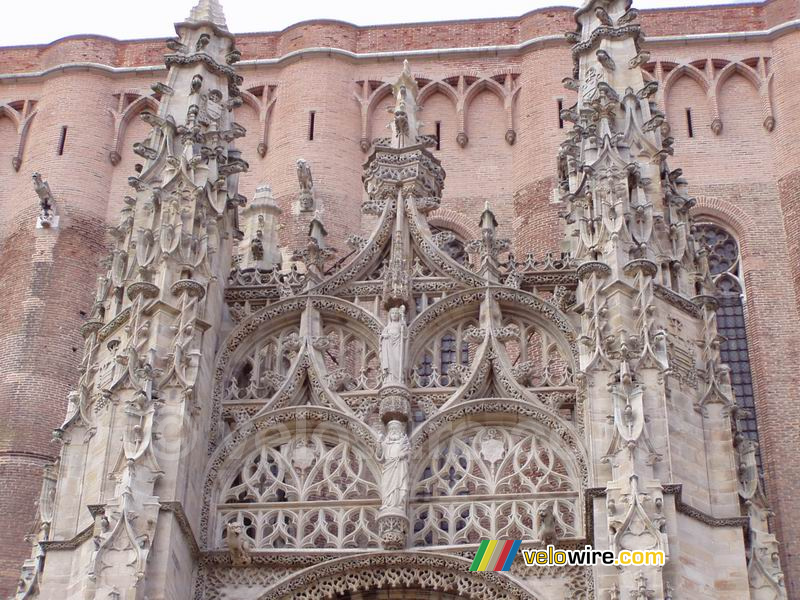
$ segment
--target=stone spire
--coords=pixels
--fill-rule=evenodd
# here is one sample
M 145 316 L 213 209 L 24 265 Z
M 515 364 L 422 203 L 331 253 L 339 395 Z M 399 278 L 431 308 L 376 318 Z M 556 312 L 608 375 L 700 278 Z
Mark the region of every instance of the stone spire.
M 408 60 L 404 60 L 403 69 L 399 78 L 392 86 L 393 94 L 395 101 L 395 106 L 388 111 L 393 114 L 393 120 L 390 125 L 392 132 L 391 147 L 396 148 L 402 148 L 419 144 L 419 131 L 421 123 L 417 119 L 419 108 L 417 101 L 419 90 L 415 79 L 411 72 Z
M 715 447 L 724 453 L 733 451 L 731 412 L 735 407 L 728 369 L 720 360 L 715 301 L 710 292 L 707 262 L 692 233 L 690 210 L 694 203 L 680 169 L 670 170 L 667 159 L 674 153 L 663 114 L 652 100 L 659 83 L 645 80 L 641 67 L 650 57 L 640 46 L 642 36 L 637 13 L 626 0 L 589 0 L 575 13 L 578 29 L 567 34 L 574 62 L 573 76 L 564 80 L 565 87 L 578 92 L 577 104 L 561 112 L 564 119 L 574 124 L 559 152 L 559 191 L 566 208 L 566 237 L 579 267 L 578 303 L 581 320 L 580 392 L 587 400 L 587 418 L 598 483 L 605 487 L 606 509 L 595 515 L 595 522 L 607 521 L 608 539 L 595 541 L 599 548 L 606 544 L 613 550 L 661 550 L 669 561 L 668 525 L 676 510 L 675 497 L 664 492 L 671 477 L 690 479 L 693 475 L 659 467 L 659 463 L 673 465 L 672 444 L 662 443 L 676 431 L 674 406 L 691 405 L 702 415 L 701 434 L 706 448 Z M 662 598 L 673 582 L 667 581 L 669 569 L 649 567 L 601 569 L 598 595 L 619 593 L 636 598 Z M 738 497 L 728 482 L 735 480 L 737 470 L 727 461 L 722 465 L 711 451 L 695 459 L 702 469 L 717 504 L 737 507 Z M 691 339 L 699 349 L 697 389 L 684 391 L 672 374 L 675 345 Z M 776 553 L 776 543 L 750 499 L 744 496 L 758 546 L 750 551 L 753 557 Z M 760 572 L 756 586 L 771 585 L 775 598 L 784 598 L 779 567 L 760 563 L 748 570 Z M 747 448 L 739 454 L 753 457 Z
M 227 25 L 223 9 L 218 0 L 199 0 L 198 4 L 192 9 L 186 22 L 193 23 L 198 23 L 209 22 L 221 29 L 227 31 Z
M 174 535 L 175 519 L 162 510 L 166 502 L 183 514 L 186 491 L 200 486 L 188 466 L 192 453 L 203 452 L 203 437 L 188 442 L 170 432 L 170 423 L 182 423 L 181 427 L 207 431 L 208 410 L 202 400 L 211 397 L 210 370 L 200 368 L 213 358 L 222 316 L 220 304 L 230 267 L 232 238 L 237 234 L 238 208 L 246 201 L 238 192 L 238 177 L 249 167 L 233 144 L 246 130 L 233 121 L 233 109 L 241 103 L 238 86 L 242 81 L 231 66 L 239 57 L 216 0 L 202 0 L 187 22 L 176 24 L 178 38 L 168 41 L 167 72 L 158 113 L 143 112 L 141 117 L 152 128 L 145 140 L 134 145 L 134 151 L 143 158 L 142 170 L 129 178 L 130 191 L 116 226 L 111 228 L 113 247 L 106 273 L 99 278 L 94 306 L 81 331 L 86 343 L 77 389 L 69 395 L 68 417 L 54 435 L 62 444 L 61 463 L 74 480 L 95 491 L 79 496 L 59 480 L 58 512 L 41 540 L 72 538 L 76 524 L 89 529 L 91 549 L 81 553 L 70 580 L 84 598 L 131 600 L 172 596 L 172 586 L 152 564 L 167 562 L 169 556 L 189 556 L 193 551 L 184 537 Z M 20 597 L 38 585 L 43 597 L 54 597 L 63 592 L 60 574 L 38 579 L 44 561 L 29 563 Z M 101 490 L 92 487 L 100 472 L 114 481 Z M 185 575 L 175 574 L 178 588 L 191 586 L 190 568 Z M 83 523 L 90 512 L 96 523 Z

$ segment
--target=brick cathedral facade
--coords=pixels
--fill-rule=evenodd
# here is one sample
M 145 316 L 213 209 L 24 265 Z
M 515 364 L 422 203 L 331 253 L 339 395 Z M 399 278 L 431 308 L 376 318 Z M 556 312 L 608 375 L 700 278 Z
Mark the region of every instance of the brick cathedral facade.
M 549 8 L 512 18 L 364 27 L 333 21 L 308 21 L 274 33 L 231 34 L 217 0 L 201 0 L 171 40 L 123 40 L 77 35 L 42 46 L 0 48 L 0 524 L 0 596 L 43 599 L 312 598 L 496 598 L 775 599 L 800 597 L 800 377 L 794 358 L 800 334 L 800 123 L 795 109 L 800 81 L 800 5 L 797 0 L 637 12 L 622 0 L 589 0 L 581 9 Z M 519 559 L 510 573 L 470 573 L 469 564 L 483 538 L 577 547 L 664 550 L 664 568 L 527 568 Z

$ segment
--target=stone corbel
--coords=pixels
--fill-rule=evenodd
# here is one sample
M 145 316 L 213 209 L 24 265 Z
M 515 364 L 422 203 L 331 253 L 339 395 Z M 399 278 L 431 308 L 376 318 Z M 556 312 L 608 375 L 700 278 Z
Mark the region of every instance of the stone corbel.
M 762 82 L 759 90 L 761 99 L 762 109 L 764 117 L 763 123 L 763 127 L 769 132 L 773 131 L 776 123 L 772 103 L 770 87 L 770 83 L 772 79 L 772 75 L 766 75 L 765 59 L 762 57 L 759 62 L 759 65 L 762 78 Z
M 249 91 L 243 91 L 241 94 L 243 101 L 254 109 L 258 114 L 260 129 L 257 135 L 258 142 L 257 149 L 258 155 L 263 158 L 266 154 L 268 150 L 268 137 L 270 118 L 276 102 L 276 84 L 266 84 L 262 86 L 251 87 Z M 256 95 L 253 91 L 258 89 L 259 87 L 263 88 L 260 97 Z
M 13 121 L 17 130 L 18 137 L 16 151 L 11 160 L 13 169 L 18 172 L 21 167 L 24 150 L 31 124 L 33 119 L 37 113 L 36 107 L 36 101 L 30 100 L 24 100 L 0 105 L 0 115 L 5 114 Z
M 715 85 L 709 86 L 708 95 L 708 102 L 712 117 L 712 119 L 709 125 L 712 132 L 716 135 L 720 135 L 723 128 L 723 122 L 721 118 L 720 109 L 716 87 Z
M 16 150 L 11 160 L 13 169 L 18 172 L 22 163 L 22 158 L 30 126 L 33 119 L 37 112 L 35 108 L 37 101 L 29 100 L 20 101 L 0 104 L 0 117 L 4 114 L 12 120 L 16 128 L 18 137 Z
M 521 88 L 516 82 L 512 74 L 508 73 L 505 77 L 503 85 L 504 93 L 504 107 L 506 114 L 506 126 L 505 141 L 510 145 L 514 145 L 517 137 L 514 120 L 514 105 L 518 93 Z
M 356 82 L 359 91 L 354 93 L 354 98 L 358 103 L 360 107 L 361 117 L 361 136 L 359 142 L 360 148 L 364 153 L 368 152 L 372 145 L 369 124 L 369 118 L 378 102 L 384 98 L 391 90 L 391 84 L 374 80 L 367 79 Z

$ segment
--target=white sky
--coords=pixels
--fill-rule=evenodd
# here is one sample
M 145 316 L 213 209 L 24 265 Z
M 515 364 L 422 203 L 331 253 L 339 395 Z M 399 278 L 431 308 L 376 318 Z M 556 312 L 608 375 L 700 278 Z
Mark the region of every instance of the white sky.
M 280 30 L 299 21 L 321 18 L 330 18 L 362 25 L 507 16 L 517 16 L 538 8 L 556 5 L 577 5 L 579 0 L 459 0 L 337 0 L 221 0 L 230 30 L 235 33 Z M 92 33 L 123 39 L 170 36 L 174 34 L 172 23 L 183 20 L 196 0 L 0 0 L 3 7 L 3 17 L 0 21 L 0 46 L 45 43 L 68 35 Z M 636 8 L 658 8 L 699 4 L 726 4 L 732 0 L 633 0 Z

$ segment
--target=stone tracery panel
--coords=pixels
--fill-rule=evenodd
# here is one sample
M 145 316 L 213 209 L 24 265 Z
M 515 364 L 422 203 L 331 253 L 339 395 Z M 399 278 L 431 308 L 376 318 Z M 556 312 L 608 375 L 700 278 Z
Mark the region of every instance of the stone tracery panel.
M 477 543 L 484 539 L 539 539 L 537 516 L 541 511 L 553 512 L 559 537 L 578 537 L 580 530 L 579 484 L 558 451 L 537 434 L 511 427 L 488 425 L 460 431 L 435 445 L 422 463 L 413 485 L 411 503 L 414 546 L 433 546 Z
M 536 324 L 522 316 L 510 315 L 503 320 L 504 346 L 513 367 L 513 373 L 517 381 L 523 385 L 533 388 L 542 388 L 574 386 L 573 369 L 568 359 L 553 336 Z
M 467 317 L 430 336 L 414 360 L 411 375 L 411 380 L 415 387 L 454 387 L 462 384 L 470 365 L 474 361 L 477 344 L 475 340 L 470 338 L 470 334 L 476 329 L 478 324 L 476 318 Z
M 372 339 L 368 339 L 344 325 L 338 324 L 333 324 L 325 326 L 322 352 L 327 370 L 328 385 L 335 391 L 342 392 L 377 389 L 381 382 L 379 353 L 376 345 Z
M 285 379 L 299 345 L 298 326 L 291 325 L 273 333 L 256 344 L 234 368 L 226 386 L 225 401 L 236 401 L 266 399 L 272 396 Z
M 277 548 L 366 548 L 379 546 L 376 521 L 379 502 L 378 475 L 375 467 L 352 442 L 329 431 L 295 429 L 276 440 L 272 440 L 248 454 L 231 474 L 218 499 L 217 510 L 216 545 L 224 547 L 228 524 L 237 522 L 256 549 Z

